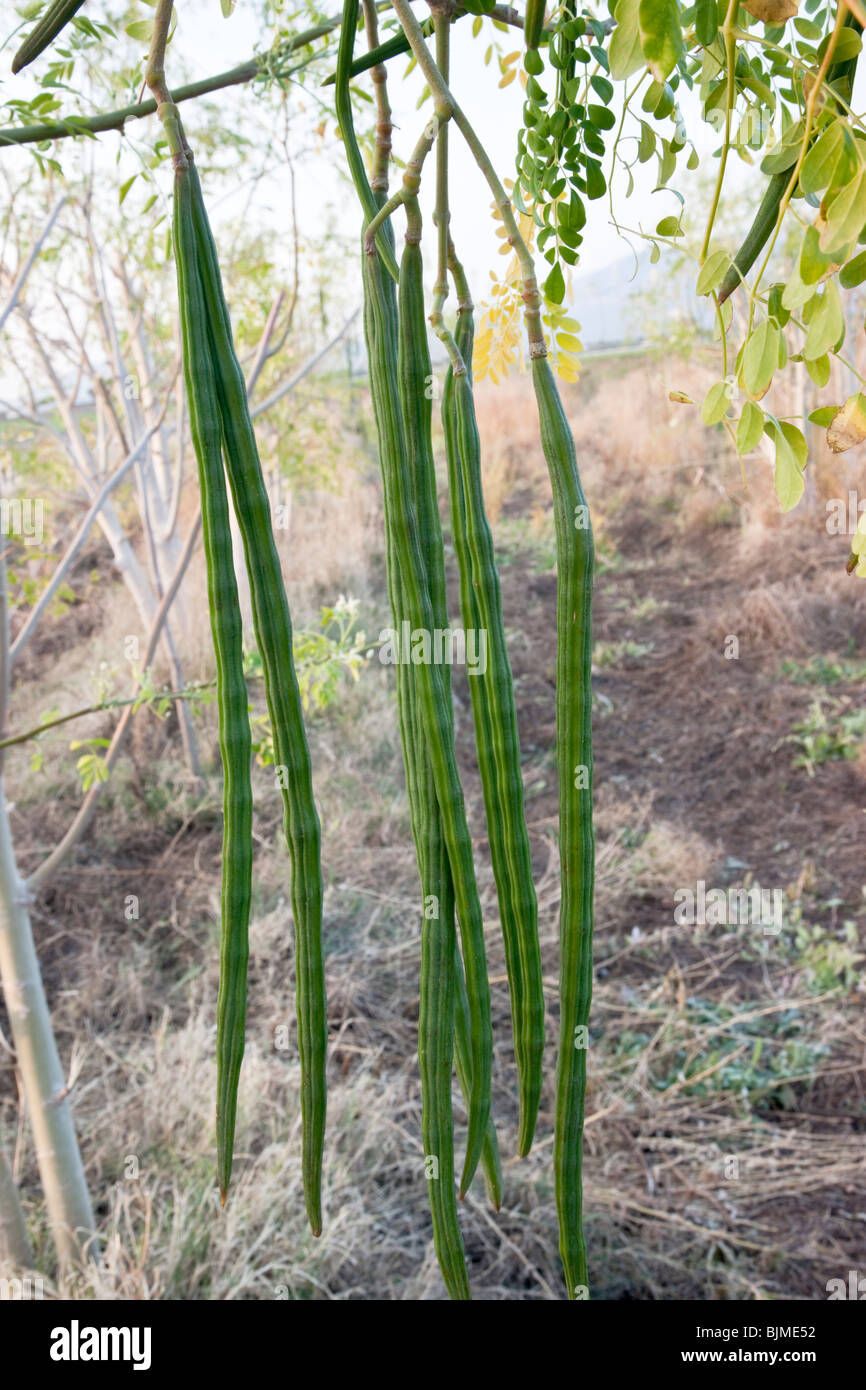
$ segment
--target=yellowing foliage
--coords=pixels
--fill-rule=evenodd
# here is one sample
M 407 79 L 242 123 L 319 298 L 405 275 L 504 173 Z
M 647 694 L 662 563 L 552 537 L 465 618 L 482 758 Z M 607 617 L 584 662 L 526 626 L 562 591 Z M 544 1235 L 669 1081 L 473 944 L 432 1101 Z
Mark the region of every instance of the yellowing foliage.
M 506 378 L 513 367 L 525 371 L 527 366 L 523 325 L 522 281 L 518 259 L 507 241 L 508 234 L 498 209 L 491 204 L 498 225 L 496 234 L 502 242 L 499 253 L 510 257 L 502 277 L 490 270 L 491 284 L 488 298 L 479 306 L 473 357 L 473 374 L 478 381 L 488 376 L 495 384 Z M 543 296 L 542 318 L 551 366 L 563 381 L 574 382 L 579 378 L 578 358 L 582 345 L 578 336 L 580 325 L 569 313 L 566 305 L 558 305 Z M 533 218 L 518 212 L 519 230 L 531 251 L 534 247 L 536 228 Z

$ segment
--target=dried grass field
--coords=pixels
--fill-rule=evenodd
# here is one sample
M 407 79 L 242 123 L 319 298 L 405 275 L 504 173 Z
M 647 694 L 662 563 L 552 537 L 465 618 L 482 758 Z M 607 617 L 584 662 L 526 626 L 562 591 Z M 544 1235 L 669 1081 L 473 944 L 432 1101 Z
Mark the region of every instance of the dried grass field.
M 602 558 L 596 583 L 594 668 L 598 853 L 596 951 L 585 1174 L 592 1296 L 608 1300 L 826 1299 L 826 1281 L 866 1265 L 866 1035 L 863 1022 L 866 769 L 866 607 L 858 582 L 846 576 L 847 536 L 828 537 L 826 503 L 864 482 L 861 464 L 818 455 L 805 507 L 781 517 L 766 459 L 754 454 L 744 480 L 719 431 L 667 398 L 672 385 L 701 396 L 711 378 L 699 365 L 663 369 L 652 360 L 612 359 L 591 366 L 566 394 Z M 418 893 L 395 710 L 394 671 L 374 656 L 309 725 L 323 833 L 330 1051 L 324 1235 L 312 1239 L 303 1212 L 288 874 L 269 769 L 258 767 L 247 1050 L 242 1074 L 235 1178 L 225 1211 L 216 1196 L 212 1121 L 221 819 L 214 705 L 196 712 L 207 777 L 196 785 L 183 770 L 175 715 L 142 710 L 88 834 L 33 909 L 37 944 L 106 1251 L 77 1288 L 79 1297 L 118 1300 L 439 1300 L 445 1296 L 432 1249 L 421 1144 L 416 1039 L 420 923 Z M 555 578 L 551 503 L 526 381 L 478 391 L 487 484 L 514 672 L 546 980 L 548 1059 L 538 1138 L 530 1158 L 515 1160 L 516 1096 L 507 989 L 465 673 L 454 669 L 457 738 L 485 910 L 496 1034 L 493 1099 L 506 1173 L 502 1210 L 490 1209 L 479 1177 L 462 1208 L 474 1297 L 485 1300 L 561 1298 L 551 1164 L 558 904 L 554 746 Z M 341 463 L 293 498 L 291 526 L 280 538 L 291 603 L 300 623 L 341 593 L 354 597 L 369 641 L 388 625 L 380 493 L 365 386 L 327 388 L 317 381 Z M 12 729 L 35 724 L 43 711 L 86 704 L 99 674 L 123 670 L 123 643 L 138 621 L 104 543 L 92 538 L 69 578 L 74 600 L 42 627 L 21 661 L 12 698 Z M 44 737 L 37 771 L 26 746 L 9 754 L 7 784 L 16 848 L 27 870 L 60 838 L 80 797 L 70 739 L 106 737 L 116 716 L 102 712 Z M 753 921 L 692 925 L 675 920 L 676 895 L 701 884 L 781 893 L 781 929 L 770 934 Z M 30 1133 L 19 1127 L 14 1059 L 0 1045 L 0 1121 L 39 1254 L 51 1262 Z M 186 593 L 188 679 L 212 675 L 200 556 Z

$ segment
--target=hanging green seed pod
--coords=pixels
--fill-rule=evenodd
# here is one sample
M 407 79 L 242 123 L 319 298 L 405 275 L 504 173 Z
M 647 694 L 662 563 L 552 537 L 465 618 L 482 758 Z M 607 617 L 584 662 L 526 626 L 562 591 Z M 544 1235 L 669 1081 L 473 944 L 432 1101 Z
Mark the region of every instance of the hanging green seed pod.
M 450 863 L 462 943 L 472 1029 L 472 1071 L 467 1144 L 460 1194 L 470 1185 L 487 1135 L 492 1061 L 492 1032 L 483 927 L 469 833 L 454 748 L 450 701 L 440 668 L 422 663 L 413 667 L 419 704 Z M 392 562 L 401 575 L 400 591 L 391 590 L 392 611 L 398 632 L 405 614 L 412 631 L 431 633 L 433 625 L 411 477 L 405 476 L 406 441 L 398 394 L 398 371 L 389 324 L 394 315 L 382 287 L 382 269 L 394 256 L 381 227 L 376 239 L 376 253 L 366 254 L 366 236 L 361 240 L 367 332 L 374 349 L 370 362 L 370 380 L 377 425 L 387 527 L 391 527 Z M 348 91 L 358 0 L 345 0 L 337 65 L 335 98 L 340 127 L 358 197 L 368 222 L 370 209 L 379 210 L 358 151 Z
M 335 81 L 335 107 L 351 175 L 361 202 L 365 220 L 371 221 L 379 209 L 379 205 L 367 179 L 363 159 L 355 136 L 349 82 L 353 53 L 355 33 L 358 21 L 359 0 L 344 0 Z M 391 241 L 381 228 L 376 238 L 378 250 L 389 275 L 395 282 L 400 278 Z
M 12 61 L 12 73 L 16 74 L 31 63 L 48 47 L 84 4 L 85 0 L 55 0 L 16 51 Z
M 220 984 L 217 1011 L 217 1135 L 219 1187 L 224 1201 L 231 1174 L 239 1076 L 244 1052 L 249 919 L 251 898 L 252 844 L 251 740 L 247 691 L 243 663 L 242 627 L 232 551 L 227 492 L 222 460 L 222 430 L 217 385 L 213 371 L 207 307 L 201 279 L 188 178 L 178 179 L 175 191 L 173 227 L 185 374 L 193 445 L 198 462 L 211 629 L 216 659 L 220 746 L 224 778 L 224 817 L 222 863 Z
M 200 330 L 207 333 L 219 408 L 224 459 L 249 574 L 254 626 L 263 668 L 265 689 L 274 740 L 275 762 L 283 797 L 285 830 L 292 862 L 292 903 L 295 928 L 296 990 L 303 1127 L 303 1179 L 308 1216 L 314 1235 L 321 1233 L 321 1175 L 326 1105 L 325 1069 L 327 1038 L 325 990 L 321 934 L 322 914 L 322 880 L 320 862 L 320 827 L 313 797 L 310 761 L 293 658 L 291 620 L 271 522 L 269 504 L 248 407 L 244 379 L 235 352 L 216 251 L 192 155 L 184 141 L 176 107 L 168 103 L 159 108 L 174 157 L 176 195 L 187 201 L 195 237 L 197 271 L 202 285 L 205 317 Z
M 410 668 L 397 664 L 397 688 L 399 720 L 411 816 L 421 884 L 423 902 L 419 994 L 418 1052 L 422 1094 L 422 1138 L 436 1254 L 451 1299 L 468 1301 L 470 1294 L 455 1194 L 453 1122 L 451 1092 L 456 971 L 459 963 L 450 870 L 438 815 L 438 807 Z M 364 320 L 368 358 L 372 364 L 380 348 L 375 335 L 384 331 L 387 339 L 383 350 L 392 358 L 397 356 L 399 332 L 395 289 L 390 279 L 381 277 L 382 315 L 373 314 L 365 293 Z M 386 524 L 386 550 L 388 589 L 393 614 L 405 611 L 402 577 L 398 563 L 393 528 Z M 373 393 L 374 412 L 379 423 L 380 399 Z M 389 221 L 385 235 L 392 237 Z
M 574 443 L 547 357 L 537 356 L 531 361 L 542 443 L 551 481 L 555 516 L 557 563 L 557 660 L 556 705 L 561 881 L 560 930 L 560 1027 L 554 1155 L 556 1197 L 559 1219 L 559 1245 L 570 1299 L 584 1297 L 588 1282 L 582 1219 L 582 1139 L 586 1086 L 587 1032 L 592 989 L 592 949 L 594 869 L 594 838 L 592 818 L 592 782 L 591 681 L 592 647 L 591 612 L 594 554 L 588 509 L 578 473 Z
M 432 401 L 429 386 L 432 379 L 423 291 L 423 263 L 418 239 L 417 211 L 409 205 L 410 229 L 400 266 L 398 367 L 407 447 L 407 460 L 412 471 L 414 496 L 434 624 L 442 632 L 449 627 L 443 538 L 439 513 L 431 433 Z M 453 888 L 447 854 L 442 859 L 442 824 L 422 729 L 413 746 L 414 757 L 423 763 L 423 770 L 415 776 L 419 790 L 414 798 L 426 818 L 433 862 L 439 865 L 439 877 L 430 884 L 430 892 L 454 920 Z M 454 936 L 455 971 L 454 1063 L 467 1107 L 471 1097 L 471 1026 L 463 964 Z M 494 1125 L 491 1117 L 482 1149 L 481 1160 L 490 1201 L 498 1209 L 501 1203 L 502 1187 L 501 1163 Z M 404 671 L 409 700 L 412 696 L 412 680 L 409 668 L 399 667 L 398 676 Z M 441 668 L 446 691 L 450 692 L 450 673 L 447 664 Z M 441 1082 L 450 1089 L 450 1078 Z
M 791 177 L 791 168 L 772 176 L 749 230 L 718 290 L 718 303 L 723 304 L 743 281 L 774 232 L 782 199 Z M 833 83 L 843 99 L 850 103 L 859 54 L 842 62 L 831 64 L 825 80 L 828 86 Z M 845 17 L 844 26 L 853 29 L 855 33 L 862 34 L 862 26 L 850 10 Z
M 481 475 L 480 447 L 469 370 L 456 374 L 450 364 L 442 408 L 451 495 L 453 544 L 460 568 L 461 603 L 464 627 L 486 635 L 487 670 L 469 679 L 492 862 L 497 888 L 511 997 L 513 1033 L 520 1088 L 519 1154 L 526 1155 L 531 1147 L 541 1092 L 544 1037 L 544 1006 L 536 899 L 525 814 L 517 720 L 492 535 L 485 511 Z M 471 363 L 473 340 L 472 306 L 464 302 L 459 308 L 456 344 L 464 364 Z
M 544 26 L 545 10 L 545 0 L 527 0 L 524 26 L 525 42 L 527 49 L 533 50 L 538 48 L 540 44 Z
M 445 632 L 449 626 L 443 537 L 439 513 L 434 456 L 432 446 L 432 398 L 429 387 L 433 377 L 428 345 L 423 289 L 423 264 L 419 241 L 407 239 L 400 269 L 400 345 L 398 361 L 407 440 L 407 457 L 413 469 L 415 501 L 435 628 Z M 465 1102 L 469 1103 L 471 1091 L 471 1029 L 463 963 L 455 943 L 455 1067 Z M 481 1162 L 490 1201 L 498 1211 L 502 1198 L 502 1170 L 495 1128 L 491 1117 L 482 1150 Z M 441 819 L 434 791 L 428 802 L 437 835 L 442 838 Z M 446 663 L 441 670 L 446 688 L 450 693 L 450 670 Z M 453 915 L 453 887 L 446 857 L 447 881 Z M 418 213 L 409 205 L 410 225 Z
M 468 1189 L 483 1147 L 489 1117 L 492 1046 L 490 1003 L 482 920 L 469 835 L 454 749 L 450 705 L 440 666 L 423 662 L 412 667 L 425 742 L 428 748 L 451 868 L 461 934 L 472 1025 L 472 1092 L 461 1194 Z M 412 631 L 431 635 L 434 626 L 411 482 L 405 463 L 407 452 L 405 430 L 399 404 L 398 370 L 388 329 L 388 311 L 378 254 L 362 252 L 373 355 L 371 362 L 371 387 L 376 415 L 385 499 L 386 525 L 392 529 L 394 562 L 401 576 L 400 610 L 394 613 L 396 630 L 400 632 L 405 617 Z

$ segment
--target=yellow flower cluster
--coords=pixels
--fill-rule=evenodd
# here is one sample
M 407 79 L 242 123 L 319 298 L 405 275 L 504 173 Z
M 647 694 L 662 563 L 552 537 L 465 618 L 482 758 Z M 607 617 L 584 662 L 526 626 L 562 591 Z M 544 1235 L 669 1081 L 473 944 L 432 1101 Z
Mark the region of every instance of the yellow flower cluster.
M 491 270 L 490 296 L 479 308 L 473 356 L 473 374 L 478 381 L 488 376 L 495 384 L 506 378 L 515 365 L 523 372 L 526 368 L 522 319 L 522 281 L 518 259 L 508 243 L 508 233 L 498 209 L 493 205 L 493 214 L 498 224 L 496 236 L 503 242 L 499 254 L 511 255 L 502 278 Z M 543 298 L 542 318 L 551 366 L 563 381 L 575 383 L 579 374 L 578 357 L 583 347 L 577 335 L 581 326 L 569 313 L 567 307 Z M 530 216 L 518 212 L 520 231 L 530 250 L 534 247 L 536 225 Z

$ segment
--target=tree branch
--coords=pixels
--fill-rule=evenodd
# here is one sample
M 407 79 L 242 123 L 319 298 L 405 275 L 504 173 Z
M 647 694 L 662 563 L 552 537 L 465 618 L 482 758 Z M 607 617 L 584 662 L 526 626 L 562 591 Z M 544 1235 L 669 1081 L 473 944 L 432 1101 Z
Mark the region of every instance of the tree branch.
M 271 408 L 294 388 L 344 336 L 358 315 L 359 310 L 356 309 L 345 322 L 338 333 L 281 385 L 262 401 L 251 408 L 251 418 L 255 418 Z
M 95 783 L 88 793 L 65 835 L 55 848 L 26 880 L 27 890 L 35 893 L 45 886 L 56 869 L 79 840 L 89 825 L 102 789 L 106 783 Z M 146 671 L 153 659 L 167 615 L 194 553 L 200 533 L 202 517 L 199 509 L 189 533 L 184 549 L 169 585 L 153 619 L 141 668 Z M 106 769 L 110 772 L 119 757 L 132 717 L 134 706 L 129 706 L 124 712 L 116 728 L 104 760 Z
M 123 131 L 126 122 L 154 114 L 158 105 L 152 98 L 92 117 L 70 117 L 59 121 L 19 127 L 12 126 L 0 129 L 0 145 L 18 145 L 85 136 L 92 136 L 114 130 Z M 177 88 L 172 94 L 175 104 L 197 98 L 219 90 L 249 82 L 268 71 L 272 55 L 261 55 L 223 72 Z M 335 17 L 286 40 L 279 50 L 285 57 L 339 27 L 340 17 Z
M 59 198 L 50 214 L 42 231 L 19 272 L 12 287 L 8 301 L 0 313 L 0 330 L 1 332 L 8 317 L 15 307 L 25 282 L 48 237 L 59 214 L 68 199 L 65 194 Z
M 33 632 L 87 538 L 93 523 L 109 493 L 117 486 L 132 466 L 137 462 L 161 420 L 163 416 L 143 435 L 115 472 L 108 478 L 99 491 L 79 527 L 63 558 L 58 565 L 47 587 L 43 592 L 11 646 L 10 656 L 13 663 L 20 654 Z

